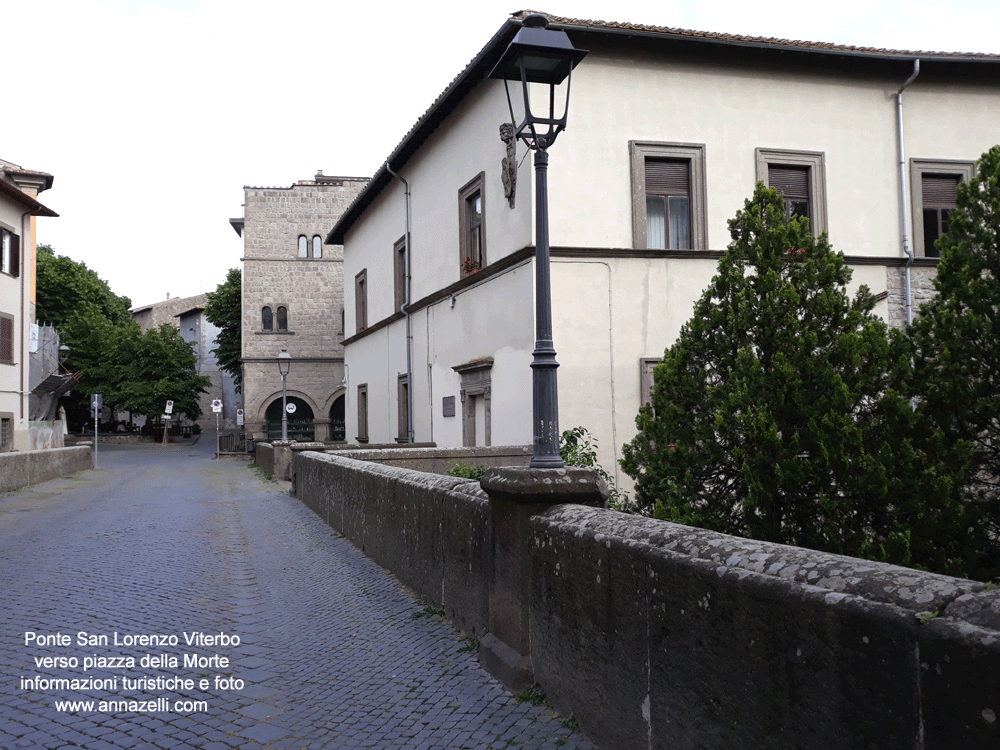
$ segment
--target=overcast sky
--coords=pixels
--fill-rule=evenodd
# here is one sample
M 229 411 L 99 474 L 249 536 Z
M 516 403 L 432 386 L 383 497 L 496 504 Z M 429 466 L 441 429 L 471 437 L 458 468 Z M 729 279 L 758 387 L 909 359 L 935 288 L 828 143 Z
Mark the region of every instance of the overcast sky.
M 5 115 L 0 126 L 0 158 L 55 175 L 54 187 L 39 198 L 61 217 L 39 220 L 38 240 L 87 265 L 137 305 L 214 290 L 230 267 L 239 267 L 242 245 L 227 219 L 242 215 L 242 186 L 286 186 L 316 174 L 370 176 L 419 117 L 513 12 L 525 7 L 515 1 L 343 2 L 320 0 L 39 0 L 5 4 L 3 45 L 8 80 Z M 724 2 L 544 0 L 533 9 L 561 16 L 887 48 L 1000 53 L 1000 11 L 995 0 L 968 0 L 964 3 L 845 0 L 836 3 L 786 2 Z

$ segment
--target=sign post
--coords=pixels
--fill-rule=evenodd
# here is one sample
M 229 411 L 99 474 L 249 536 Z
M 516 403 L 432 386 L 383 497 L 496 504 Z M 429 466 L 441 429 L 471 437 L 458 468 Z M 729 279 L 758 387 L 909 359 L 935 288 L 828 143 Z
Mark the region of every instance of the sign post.
M 171 399 L 166 402 L 164 417 L 164 428 L 162 444 L 166 445 L 168 441 L 168 437 L 170 417 L 172 413 L 174 403 Z
M 212 408 L 216 415 L 217 450 L 216 459 L 220 458 L 221 453 L 220 436 L 220 426 L 219 421 L 223 406 L 221 399 L 215 399 L 212 403 Z
M 94 465 L 97 466 L 98 439 L 99 421 L 99 417 L 102 406 L 102 394 L 92 394 L 91 401 L 91 406 L 94 417 Z

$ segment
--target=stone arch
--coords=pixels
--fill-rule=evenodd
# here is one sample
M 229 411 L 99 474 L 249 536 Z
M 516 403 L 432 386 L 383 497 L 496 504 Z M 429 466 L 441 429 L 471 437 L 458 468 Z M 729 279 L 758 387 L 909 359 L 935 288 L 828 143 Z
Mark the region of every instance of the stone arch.
M 288 439 L 311 440 L 315 439 L 315 422 L 317 414 L 316 404 L 307 394 L 297 391 L 288 390 L 287 395 L 287 403 L 294 404 L 297 409 L 288 415 Z M 260 419 L 264 423 L 268 439 L 280 439 L 281 431 L 281 409 L 282 395 L 279 390 L 265 400 L 260 412 Z

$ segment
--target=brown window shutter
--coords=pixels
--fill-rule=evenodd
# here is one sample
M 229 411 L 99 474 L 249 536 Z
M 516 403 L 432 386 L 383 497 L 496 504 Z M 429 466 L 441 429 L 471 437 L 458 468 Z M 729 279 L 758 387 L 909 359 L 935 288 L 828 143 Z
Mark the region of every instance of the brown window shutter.
M 11 233 L 11 246 L 10 269 L 11 276 L 17 277 L 19 276 L 20 266 L 20 236 Z
M 960 175 L 924 174 L 922 178 L 922 193 L 924 206 L 955 207 L 957 199 L 957 187 L 960 181 Z
M 690 162 L 683 160 L 646 160 L 645 168 L 646 194 L 655 195 L 688 196 L 690 192 Z
M 769 187 L 779 190 L 787 198 L 809 200 L 809 167 L 780 166 L 768 165 L 768 172 Z
M 14 359 L 13 347 L 14 330 L 13 319 L 5 317 L 0 317 L 0 362 L 13 363 Z

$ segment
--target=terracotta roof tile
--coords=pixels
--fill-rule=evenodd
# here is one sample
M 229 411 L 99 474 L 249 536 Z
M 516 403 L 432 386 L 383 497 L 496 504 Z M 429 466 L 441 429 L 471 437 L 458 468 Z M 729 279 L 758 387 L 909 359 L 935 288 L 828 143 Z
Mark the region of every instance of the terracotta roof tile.
M 764 46 L 850 53 L 880 56 L 938 57 L 967 58 L 989 60 L 1000 60 L 1000 54 L 956 52 L 898 50 L 833 44 L 835 43 L 793 40 L 771 37 L 760 37 L 701 31 L 687 29 L 620 22 L 610 22 L 598 20 L 586 20 L 555 16 L 540 11 L 522 10 L 512 14 L 512 18 L 519 20 L 532 13 L 539 13 L 547 17 L 550 23 L 596 30 L 623 31 L 634 31 L 649 34 L 660 34 L 668 36 L 685 37 L 696 40 L 737 43 Z

